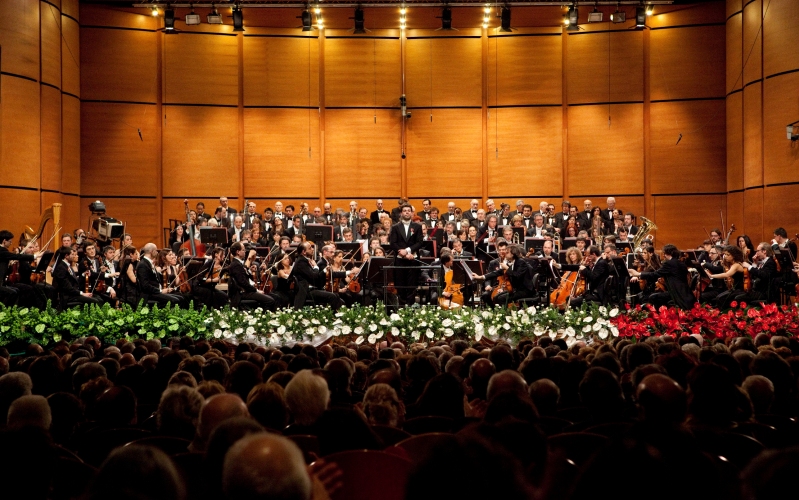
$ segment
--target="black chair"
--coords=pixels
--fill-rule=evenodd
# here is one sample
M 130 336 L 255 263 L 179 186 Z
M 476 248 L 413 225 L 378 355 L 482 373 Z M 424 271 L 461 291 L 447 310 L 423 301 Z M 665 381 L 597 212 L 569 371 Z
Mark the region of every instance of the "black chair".
M 601 435 L 615 440 L 624 437 L 633 426 L 632 422 L 609 422 L 591 426 L 585 429 L 585 432 Z
M 259 303 L 253 300 L 241 299 L 238 304 L 237 308 L 241 310 L 254 310 L 259 307 Z M 228 293 L 230 297 L 237 296 L 240 294 L 238 286 L 233 279 L 228 281 Z
M 371 425 L 372 430 L 380 437 L 385 447 L 392 446 L 412 436 L 411 434 L 399 428 L 386 425 L 373 424 L 375 425 Z
M 607 306 L 608 304 L 620 302 L 618 290 L 616 286 L 616 277 L 610 274 L 606 279 L 603 285 L 602 305 Z
M 757 422 L 745 422 L 737 425 L 733 430 L 733 432 L 746 435 L 751 437 L 762 443 L 767 448 L 779 448 L 785 446 L 787 440 L 780 431 L 778 431 L 775 427 Z
M 707 431 L 702 430 L 698 431 L 694 430 L 693 434 L 700 448 L 711 455 L 719 456 L 736 466 L 739 470 L 743 470 L 752 459 L 765 449 L 763 444 L 751 437 L 746 435 L 733 432 L 723 431 L 719 432 L 711 430 Z
M 542 297 L 540 289 L 539 291 L 540 283 L 540 273 L 534 273 L 532 279 L 533 289 L 534 295 L 531 297 L 520 299 L 516 301 L 517 305 L 521 307 L 528 307 L 540 304 L 542 303 Z
M 187 452 L 191 441 L 181 438 L 166 436 L 149 436 L 129 442 L 124 446 L 135 445 L 140 445 L 156 447 L 168 455 L 175 455 Z
M 612 441 L 605 436 L 586 432 L 579 432 L 569 433 L 567 432 L 548 437 L 547 441 L 550 453 L 556 456 L 562 456 L 579 467 L 585 464 L 597 453 Z
M 799 444 L 799 422 L 794 418 L 781 415 L 769 414 L 761 414 L 755 416 L 755 420 L 762 424 L 770 426 L 777 430 L 781 434 L 783 441 L 781 446 L 785 447 Z
M 412 418 L 406 421 L 403 426 L 404 430 L 412 435 L 416 435 L 428 433 L 439 432 L 447 433 L 452 431 L 454 425 L 454 421 L 452 418 L 437 416 L 424 416 Z

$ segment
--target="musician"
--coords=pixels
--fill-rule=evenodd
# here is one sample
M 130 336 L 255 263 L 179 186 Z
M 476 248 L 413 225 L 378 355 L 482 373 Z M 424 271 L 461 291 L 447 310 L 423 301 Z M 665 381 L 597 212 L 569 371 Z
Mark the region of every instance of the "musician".
M 616 252 L 615 246 L 609 244 L 602 253 L 597 246 L 591 245 L 586 251 L 583 263 L 580 266 L 579 271 L 586 281 L 586 294 L 582 297 L 575 297 L 571 302 L 572 307 L 579 308 L 583 301 L 588 301 L 602 303 L 606 293 L 605 286 L 605 282 L 610 274 L 611 260 Z
M 727 286 L 727 290 L 721 293 L 716 297 L 715 302 L 716 307 L 720 308 L 727 308 L 732 301 L 745 299 L 747 295 L 745 288 L 745 269 L 743 266 L 743 254 L 740 249 L 735 246 L 729 245 L 724 247 L 722 258 L 722 263 L 726 272 L 713 274 L 706 268 L 705 273 L 712 279 L 720 278 L 724 279 Z
M 468 211 L 463 212 L 463 218 L 467 220 L 470 224 L 477 218 L 477 214 L 479 209 L 479 201 L 476 199 L 472 199 L 470 202 L 470 207 Z
M 623 227 L 626 229 L 629 236 L 633 236 L 637 234 L 640 226 L 634 225 L 635 217 L 632 213 L 629 212 L 623 215 Z
M 235 307 L 239 307 L 242 300 L 247 300 L 256 302 L 260 308 L 271 311 L 275 311 L 277 307 L 277 302 L 273 297 L 256 288 L 254 280 L 250 270 L 250 266 L 256 255 L 255 250 L 247 250 L 241 242 L 237 242 L 231 246 L 230 251 L 232 258 L 229 271 L 229 293 L 231 306 Z M 245 255 L 247 258 L 245 262 Z
M 120 263 L 114 261 L 115 250 L 113 246 L 109 245 L 102 249 L 103 258 L 102 263 L 101 270 L 103 273 L 103 278 L 106 282 L 108 288 L 107 291 L 112 297 L 116 297 L 117 293 L 116 293 L 120 279 L 120 273 L 118 269 L 118 264 Z
M 767 242 L 763 242 L 758 245 L 753 258 L 753 264 L 744 261 L 742 265 L 748 270 L 750 279 L 752 283 L 752 288 L 750 291 L 751 298 L 766 300 L 770 301 L 771 297 L 776 296 L 773 285 L 779 274 L 777 270 L 776 262 L 773 257 L 774 254 L 771 245 Z
M 101 304 L 102 300 L 89 293 L 82 291 L 79 286 L 77 265 L 78 261 L 78 252 L 70 247 L 62 247 L 59 251 L 61 257 L 52 274 L 53 281 L 60 298 L 60 304 L 62 309 L 85 304 Z
M 139 294 L 136 273 L 137 266 L 140 260 L 140 252 L 134 247 L 123 247 L 120 259 L 120 295 L 120 299 L 131 306 L 136 307 L 139 302 Z
M 0 233 L 0 303 L 9 306 L 15 305 L 21 300 L 24 304 L 26 296 L 33 301 L 33 288 L 25 286 L 20 288 L 17 284 L 6 284 L 9 266 L 10 261 L 27 262 L 32 262 L 34 259 L 34 255 L 13 253 L 8 248 L 13 244 L 14 234 L 7 230 L 2 230 Z M 22 271 L 18 268 L 18 272 L 21 278 Z
M 303 227 L 308 223 L 313 223 L 315 218 L 309 211 L 309 204 L 306 202 L 302 202 L 300 205 L 300 210 L 299 215 L 301 218 Z M 320 214 L 321 216 L 321 209 Z
M 501 228 L 501 230 L 502 238 L 511 243 L 517 244 L 521 242 L 519 241 L 514 241 L 514 234 L 515 234 L 512 227 L 506 225 Z
M 715 228 L 710 231 L 710 236 L 711 244 L 715 246 L 716 245 L 722 245 L 722 233 L 720 229 L 716 228 Z
M 511 292 L 504 291 L 496 295 L 493 299 L 493 305 L 505 305 L 526 298 L 530 297 L 534 294 L 531 268 L 529 263 L 523 259 L 523 254 L 520 246 L 516 245 L 509 245 L 504 259 L 500 261 L 498 269 L 476 278 L 479 280 L 489 280 L 503 275 L 509 279 L 512 290 Z
M 86 233 L 82 228 L 77 228 L 74 232 L 74 248 L 79 251 L 83 249 L 86 239 Z
M 198 219 L 201 218 L 208 220 L 213 217 L 210 214 L 205 212 L 205 206 L 203 202 L 198 202 L 196 205 L 195 209 Z
M 84 249 L 84 256 L 82 260 L 79 259 L 78 272 L 81 277 L 80 281 L 84 291 L 88 289 L 94 296 L 104 302 L 111 304 L 116 304 L 116 294 L 113 289 L 107 290 L 101 293 L 96 290 L 97 285 L 101 279 L 104 285 L 106 284 L 104 278 L 105 268 L 97 255 L 97 248 L 95 242 L 87 242 Z
M 724 272 L 721 260 L 721 256 L 725 248 L 720 245 L 716 246 L 708 245 L 708 249 L 704 259 L 700 263 L 701 267 L 712 274 L 720 274 Z M 699 299 L 700 303 L 709 303 L 714 301 L 719 295 L 728 289 L 723 279 L 718 278 L 716 279 L 711 279 L 709 283 L 701 294 Z
M 334 241 L 343 241 L 343 233 L 344 229 L 349 229 L 349 219 L 347 214 L 341 213 L 338 218 L 338 225 L 334 227 L 333 232 L 333 237 Z
M 252 201 L 248 201 L 246 208 L 246 212 L 242 215 L 243 221 L 243 227 L 247 229 L 251 229 L 255 219 L 260 218 L 256 210 L 256 203 Z
M 73 236 L 69 233 L 64 233 L 61 238 L 62 246 L 63 247 L 67 247 L 72 248 L 74 244 Z
M 24 235 L 20 235 L 20 253 L 33 256 L 33 260 L 18 260 L 19 280 L 18 285 L 10 285 L 16 287 L 20 294 L 19 300 L 16 305 L 34 307 L 43 310 L 47 305 L 48 299 L 57 304 L 58 297 L 55 288 L 44 280 L 44 272 L 34 278 L 34 272 L 45 252 L 40 251 L 38 239 L 27 240 Z M 28 286 L 19 288 L 19 284 Z
M 448 202 L 447 208 L 447 212 L 443 214 L 441 218 L 444 222 L 455 221 L 456 219 L 455 209 L 456 207 L 454 202 Z
M 616 207 L 616 201 L 614 197 L 608 197 L 606 201 L 607 208 L 601 210 L 601 215 L 604 220 L 612 223 L 614 218 L 613 212 Z
M 250 240 L 255 246 L 260 247 L 266 247 L 271 246 L 267 235 L 263 234 L 260 227 L 260 224 L 254 224 L 251 230 Z
M 415 255 L 422 246 L 422 233 L 420 224 L 412 222 L 412 209 L 410 205 L 406 204 L 402 206 L 400 222 L 392 226 L 389 237 L 390 245 L 395 254 L 394 266 L 402 267 L 405 269 L 396 269 L 394 273 L 395 282 L 398 292 L 398 297 L 400 304 L 410 304 L 414 302 L 415 286 L 418 281 L 419 273 L 415 268 L 417 264 L 415 260 Z
M 291 219 L 293 224 L 286 229 L 284 234 L 290 238 L 294 239 L 294 236 L 303 236 L 304 232 L 302 225 L 302 218 L 298 215 L 296 215 Z
M 223 292 L 215 288 L 222 279 L 223 268 L 226 252 L 224 248 L 215 248 L 212 252 L 211 259 L 206 259 L 192 284 L 192 292 L 194 300 L 210 309 L 212 308 L 217 309 L 224 307 L 228 302 L 228 296 Z
M 325 203 L 323 206 L 324 211 L 322 215 L 325 220 L 325 224 L 331 225 L 335 223 L 336 219 L 335 214 L 332 210 L 332 207 L 330 203 Z
M 481 208 L 477 210 L 475 218 L 470 221 L 470 226 L 476 228 L 478 235 L 484 231 L 486 222 L 486 214 L 485 210 Z
M 526 232 L 526 236 L 530 237 L 543 238 L 545 231 L 549 231 L 552 229 L 551 226 L 547 227 L 544 226 L 544 216 L 537 212 L 534 216 L 534 224 L 528 228 Z
M 741 249 L 744 255 L 744 262 L 752 264 L 756 251 L 752 242 L 748 235 L 744 235 L 737 236 L 736 242 L 736 246 Z
M 294 216 L 295 208 L 293 205 L 289 204 L 285 206 L 285 210 L 284 215 L 285 213 L 284 221 L 288 222 L 291 221 Z
M 631 241 L 629 238 L 628 232 L 626 227 L 622 226 L 620 226 L 616 241 L 618 243 L 630 243 Z
M 595 242 L 601 241 L 603 236 L 612 232 L 613 222 L 602 217 L 602 209 L 599 207 L 593 207 L 590 225 L 588 227 L 591 237 Z
M 220 205 L 226 213 L 226 215 L 229 219 L 232 215 L 235 215 L 239 212 L 234 208 L 228 205 L 228 198 L 223 196 L 219 198 L 219 201 Z
M 292 273 L 292 276 L 296 279 L 294 307 L 298 309 L 304 306 L 306 298 L 310 296 L 316 305 L 326 304 L 336 311 L 343 303 L 335 293 L 324 291 L 326 274 L 314 260 L 314 248 L 312 243 L 308 242 L 303 242 L 298 248 L 299 257 L 296 259 Z
M 159 252 L 158 247 L 153 243 L 148 243 L 143 248 L 143 256 L 139 261 L 136 267 L 136 281 L 140 297 L 145 301 L 155 301 L 161 306 L 168 304 L 178 305 L 184 300 L 178 295 L 170 293 L 175 291 L 175 287 L 168 286 L 162 287 L 163 277 L 156 268 Z
M 797 257 L 797 246 L 795 242 L 788 239 L 787 231 L 783 227 L 778 227 L 773 231 L 772 249 L 776 252 L 778 249 L 782 252 L 787 250 L 792 261 L 796 261 Z
M 439 219 L 439 209 L 436 207 L 431 207 L 429 213 L 425 222 L 428 228 L 434 228 L 438 225 Z
M 548 239 L 543 242 L 542 251 L 536 253 L 537 257 L 545 259 L 550 259 L 555 263 L 553 264 L 556 268 L 560 268 L 559 262 L 559 257 L 558 253 L 554 249 L 554 240 Z
M 349 307 L 356 303 L 362 303 L 362 292 L 356 294 L 347 289 L 353 274 L 358 272 L 359 268 L 354 268 L 350 270 L 346 270 L 344 260 L 344 252 L 341 250 L 334 250 L 332 258 L 328 265 L 329 271 L 325 267 L 328 283 L 332 282 L 331 286 L 333 290 L 344 303 L 345 305 Z
M 241 242 L 241 234 L 245 229 L 243 225 L 243 220 L 242 216 L 238 215 L 234 218 L 233 226 L 228 229 L 228 240 L 231 244 L 237 242 Z
M 515 210 L 510 212 L 510 217 L 512 218 L 518 215 L 518 216 L 522 217 L 523 211 L 524 201 L 522 200 L 517 200 L 516 204 L 515 205 Z
M 512 216 L 510 210 L 510 205 L 506 203 L 502 203 L 501 208 L 498 215 L 498 222 L 500 226 L 505 226 L 510 224 Z
M 566 228 L 568 224 L 568 220 L 570 216 L 571 204 L 569 201 L 562 201 L 562 211 L 554 215 L 554 221 L 553 225 L 556 231 L 560 233 L 564 233 Z
M 452 241 L 452 255 L 451 253 L 453 259 L 470 259 L 473 257 L 472 253 L 463 250 L 463 244 L 460 239 L 456 239 Z
M 215 221 L 218 227 L 230 227 L 230 218 L 225 207 L 220 206 L 215 209 L 214 217 L 209 221 Z
M 508 248 L 508 243 L 505 239 L 499 238 L 496 243 L 498 258 L 491 261 L 488 265 L 485 276 L 485 283 L 483 287 L 483 292 L 481 295 L 481 299 L 484 304 L 489 307 L 494 305 L 494 303 L 491 296 L 497 284 L 497 277 L 500 273 L 496 272 L 500 269 L 500 263 L 506 259 Z
M 383 200 L 379 198 L 376 202 L 376 210 L 371 213 L 369 218 L 372 225 L 376 225 L 380 223 L 380 221 L 382 214 L 390 215 L 383 207 Z

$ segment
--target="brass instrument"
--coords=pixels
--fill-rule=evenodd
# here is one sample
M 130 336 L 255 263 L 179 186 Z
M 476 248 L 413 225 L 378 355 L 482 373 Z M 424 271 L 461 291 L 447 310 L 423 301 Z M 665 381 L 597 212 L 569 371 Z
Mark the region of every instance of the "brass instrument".
M 642 246 L 643 241 L 649 237 L 651 232 L 657 230 L 658 228 L 653 222 L 645 217 L 641 216 L 642 224 L 637 232 L 634 236 L 632 242 L 633 252 L 638 255 L 642 250 Z
M 512 243 L 514 244 L 518 244 L 522 243 L 520 241 L 519 233 L 515 231 L 513 232 Z

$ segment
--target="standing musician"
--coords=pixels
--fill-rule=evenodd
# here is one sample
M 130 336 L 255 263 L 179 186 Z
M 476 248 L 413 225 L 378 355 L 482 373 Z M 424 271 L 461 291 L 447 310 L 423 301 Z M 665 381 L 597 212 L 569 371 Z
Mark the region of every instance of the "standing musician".
M 667 305 L 670 300 L 674 301 L 675 305 L 683 309 L 688 309 L 692 308 L 696 300 L 689 286 L 689 273 L 687 267 L 680 259 L 680 252 L 675 245 L 668 244 L 663 247 L 663 261 L 661 267 L 653 272 L 639 272 L 635 270 L 629 270 L 630 275 L 634 278 L 638 278 L 654 282 L 659 278 L 664 278 L 666 291 L 652 293 L 649 297 L 649 302 L 655 306 Z
M 391 249 L 395 255 L 394 265 L 403 269 L 394 269 L 394 281 L 397 288 L 400 305 L 413 303 L 416 285 L 419 279 L 419 271 L 414 269 L 417 265 L 414 256 L 422 246 L 422 234 L 421 225 L 412 221 L 412 207 L 405 203 L 401 209 L 400 222 L 391 227 L 389 238 Z
M 724 251 L 722 257 L 722 262 L 725 272 L 716 274 L 711 273 L 708 269 L 704 270 L 711 279 L 718 278 L 723 278 L 727 286 L 727 290 L 718 295 L 715 300 L 715 304 L 719 309 L 728 307 L 731 302 L 735 300 L 739 300 L 747 294 L 745 290 L 745 278 L 746 270 L 743 266 L 743 254 L 739 248 L 735 246 L 729 245 L 724 247 Z
M 156 268 L 159 252 L 158 247 L 153 243 L 147 243 L 143 248 L 143 255 L 136 267 L 136 281 L 140 297 L 145 303 L 149 301 L 154 301 L 162 306 L 170 303 L 176 306 L 183 302 L 183 298 L 178 295 L 172 294 L 175 288 L 162 286 L 163 276 Z
M 485 282 L 481 296 L 481 300 L 485 305 L 490 306 L 495 305 L 492 299 L 492 294 L 497 284 L 497 277 L 500 273 L 496 272 L 500 269 L 500 264 L 505 261 L 508 249 L 508 242 L 500 237 L 496 243 L 498 258 L 493 260 L 488 264 L 487 271 L 485 275 Z
M 532 296 L 534 292 L 533 288 L 532 275 L 530 264 L 523 258 L 523 254 L 520 246 L 516 245 L 509 245 L 504 259 L 500 261 L 498 269 L 494 271 L 481 276 L 475 277 L 479 280 L 492 279 L 503 275 L 509 279 L 512 291 L 504 291 L 495 296 L 493 300 L 494 305 L 505 305 Z
M 481 243 L 490 246 L 494 245 L 496 238 L 500 236 L 498 225 L 498 218 L 495 213 L 486 216 L 486 222 L 478 238 Z
M 530 226 L 526 232 L 526 236 L 540 238 L 544 237 L 544 231 L 552 231 L 552 228 L 544 225 L 544 216 L 538 213 L 536 213 L 533 218 L 534 224 Z
M 18 279 L 16 284 L 6 283 L 9 272 L 9 265 L 10 261 L 25 262 L 31 262 L 35 259 L 33 255 L 23 253 L 21 254 L 11 252 L 9 248 L 13 243 L 14 236 L 9 230 L 2 230 L 0 233 L 0 303 L 9 306 L 16 305 L 22 298 L 22 303 L 25 303 L 27 299 L 33 300 L 33 288 L 26 285 L 20 287 Z M 21 277 L 21 272 L 18 265 L 17 270 L 17 274 Z
M 77 251 L 69 247 L 62 247 L 59 251 L 61 258 L 53 271 L 53 280 L 60 298 L 60 304 L 62 309 L 85 304 L 101 304 L 101 300 L 95 297 L 90 293 L 81 291 L 78 280 L 78 268 L 77 270 L 78 256 Z
M 238 215 L 234 217 L 233 226 L 228 229 L 228 240 L 230 243 L 241 242 L 241 234 L 245 229 L 243 225 L 243 217 Z
M 749 271 L 750 278 L 752 281 L 752 289 L 750 293 L 755 298 L 770 301 L 772 296 L 775 296 L 772 285 L 774 281 L 779 275 L 775 261 L 773 258 L 774 253 L 770 244 L 766 242 L 761 242 L 758 246 L 754 254 L 753 260 L 754 264 L 745 263 L 741 264 Z M 755 297 L 754 293 L 758 294 Z
M 709 244 L 706 253 L 706 258 L 701 264 L 703 269 L 709 271 L 713 274 L 722 274 L 724 271 L 721 261 L 721 256 L 724 250 L 723 246 L 714 246 Z M 700 295 L 699 299 L 700 303 L 707 303 L 715 301 L 719 294 L 727 290 L 724 280 L 720 278 L 715 279 L 705 278 L 705 280 L 710 279 L 710 283 L 706 286 L 704 290 Z
M 385 211 L 383 207 L 383 200 L 379 198 L 376 202 L 376 210 L 370 213 L 370 220 L 372 225 L 376 225 L 380 223 L 380 220 L 383 214 L 390 216 L 389 212 Z
M 562 201 L 562 212 L 555 215 L 553 227 L 554 226 L 557 232 L 564 233 L 565 229 L 568 224 L 568 220 L 570 215 L 571 205 L 570 201 Z
M 250 266 L 256 254 L 255 250 L 247 250 L 242 242 L 237 242 L 232 245 L 230 251 L 233 258 L 230 265 L 229 276 L 229 286 L 230 302 L 233 307 L 239 307 L 242 300 L 248 300 L 257 302 L 259 307 L 271 311 L 275 311 L 277 307 L 277 302 L 273 297 L 256 288 L 254 280 L 250 270 Z M 246 263 L 244 257 L 247 256 Z
M 215 288 L 221 281 L 226 250 L 219 248 L 214 248 L 211 259 L 206 259 L 192 287 L 193 295 L 196 301 L 204 305 L 209 308 L 221 308 L 228 303 L 228 298 L 226 294 Z
M 297 309 L 302 308 L 307 298 L 311 297 L 315 304 L 326 304 L 336 311 L 343 305 L 341 299 L 334 293 L 325 291 L 325 283 L 326 273 L 317 263 L 314 259 L 314 247 L 312 242 L 304 242 L 299 245 L 298 250 L 299 255 L 296 260 L 293 269 L 292 274 L 296 281 L 294 305 Z
M 342 213 L 338 217 L 338 225 L 334 227 L 333 232 L 333 240 L 339 242 L 344 240 L 343 234 L 344 230 L 349 228 L 349 219 L 347 214 Z

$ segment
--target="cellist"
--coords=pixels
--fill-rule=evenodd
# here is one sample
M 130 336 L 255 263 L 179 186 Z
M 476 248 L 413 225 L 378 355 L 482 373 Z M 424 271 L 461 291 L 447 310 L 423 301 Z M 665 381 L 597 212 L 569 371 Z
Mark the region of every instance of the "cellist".
M 500 262 L 499 270 L 477 277 L 477 279 L 486 279 L 490 277 L 498 277 L 502 275 L 509 279 L 511 291 L 504 291 L 496 295 L 493 299 L 494 305 L 506 305 L 519 300 L 532 296 L 534 292 L 532 284 L 532 274 L 530 271 L 530 265 L 523 257 L 523 252 L 520 246 L 516 245 L 509 245 L 505 260 Z
M 487 306 L 493 306 L 492 294 L 497 284 L 497 280 L 495 274 L 500 267 L 500 263 L 505 260 L 508 247 L 508 243 L 505 239 L 499 238 L 496 243 L 498 258 L 493 260 L 488 264 L 485 283 L 481 297 L 482 302 Z

